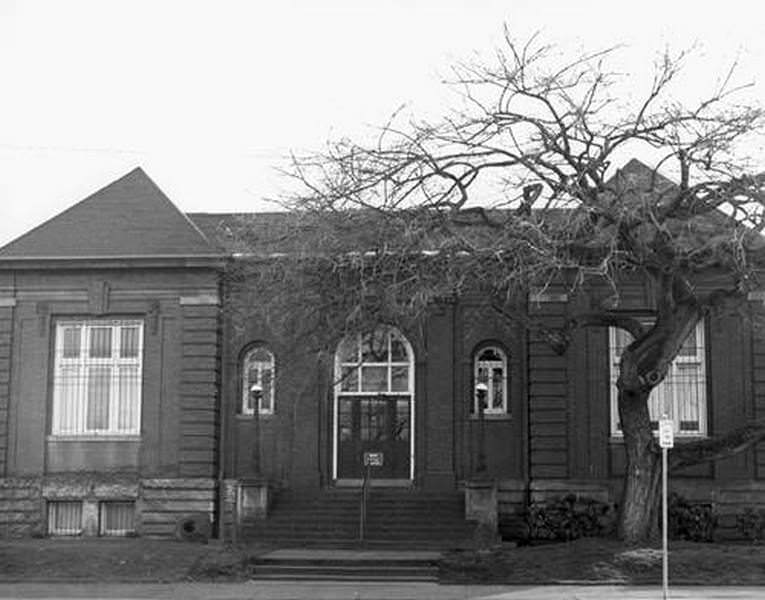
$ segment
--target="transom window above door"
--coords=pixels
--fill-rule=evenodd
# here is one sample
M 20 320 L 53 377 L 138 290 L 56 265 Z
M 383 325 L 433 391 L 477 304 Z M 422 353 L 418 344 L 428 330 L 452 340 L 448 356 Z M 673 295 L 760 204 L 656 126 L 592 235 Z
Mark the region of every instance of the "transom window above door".
M 365 394 L 395 393 L 408 394 L 412 393 L 413 373 L 413 355 L 410 345 L 402 335 L 394 327 L 382 326 L 369 333 L 352 335 L 345 338 L 338 347 L 336 358 L 336 375 L 339 394 Z

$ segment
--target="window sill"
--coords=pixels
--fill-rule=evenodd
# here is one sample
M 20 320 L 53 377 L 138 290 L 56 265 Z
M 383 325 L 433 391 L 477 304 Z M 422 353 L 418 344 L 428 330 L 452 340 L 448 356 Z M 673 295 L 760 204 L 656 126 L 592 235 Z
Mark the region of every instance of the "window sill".
M 237 413 L 235 419 L 245 421 L 250 421 L 255 419 L 255 414 L 247 414 Z M 259 414 L 259 418 L 269 420 L 275 417 L 275 413 L 273 412 L 263 413 L 263 412 Z
M 675 444 L 680 445 L 687 442 L 694 442 L 709 439 L 709 435 L 700 434 L 695 435 L 681 436 L 675 435 L 674 440 Z M 623 444 L 624 440 L 623 436 L 618 436 L 610 435 L 609 442 L 613 444 Z M 658 436 L 654 436 L 657 440 L 658 440 Z
M 91 434 L 85 435 L 74 435 L 52 434 L 46 437 L 46 441 L 65 442 L 99 442 L 108 441 L 112 442 L 116 441 L 125 442 L 141 442 L 141 434 L 111 434 L 95 435 Z
M 484 421 L 507 421 L 512 420 L 512 414 L 508 413 L 501 414 L 484 414 Z M 470 414 L 469 419 L 471 421 L 479 421 L 480 419 L 477 414 Z

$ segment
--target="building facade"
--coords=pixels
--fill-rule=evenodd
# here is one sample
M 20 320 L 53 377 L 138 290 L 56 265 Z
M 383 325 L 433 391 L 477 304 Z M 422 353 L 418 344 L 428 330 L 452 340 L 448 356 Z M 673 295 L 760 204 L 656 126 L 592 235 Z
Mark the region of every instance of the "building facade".
M 188 533 L 231 535 L 229 524 L 247 514 L 267 518 L 268 500 L 281 490 L 317 491 L 359 487 L 365 472 L 363 455 L 378 454 L 381 463 L 372 470 L 374 486 L 447 495 L 466 489 L 477 477 L 494 482 L 500 519 L 521 513 L 530 500 L 569 493 L 618 502 L 624 459 L 613 385 L 619 352 L 629 341 L 618 331 L 591 329 L 578 331 L 567 354 L 560 356 L 520 324 L 509 324 L 469 298 L 434 305 L 425 324 L 414 332 L 386 324 L 366 335 L 331 341 L 332 355 L 301 352 L 258 321 L 233 318 L 252 301 L 225 290 L 225 272 L 241 257 L 225 244 L 226 215 L 182 214 L 139 168 L 0 249 L 0 535 L 172 535 Z M 765 414 L 765 342 L 741 315 L 710 319 L 695 330 L 652 401 L 652 416 L 668 405 L 679 442 L 729 430 Z M 721 514 L 721 529 L 732 532 L 741 508 L 765 504 L 765 444 L 731 458 L 689 469 L 673 478 L 673 488 L 692 500 L 713 503 Z M 570 297 L 563 289 L 551 289 L 528 300 L 529 315 L 558 325 L 588 304 L 587 296 Z M 619 309 L 650 319 L 650 298 L 638 286 L 622 297 Z M 285 215 L 251 215 L 263 227 L 285 221 Z M 476 384 L 485 385 L 485 410 L 477 407 Z M 753 298 L 750 311 L 761 311 L 761 302 Z

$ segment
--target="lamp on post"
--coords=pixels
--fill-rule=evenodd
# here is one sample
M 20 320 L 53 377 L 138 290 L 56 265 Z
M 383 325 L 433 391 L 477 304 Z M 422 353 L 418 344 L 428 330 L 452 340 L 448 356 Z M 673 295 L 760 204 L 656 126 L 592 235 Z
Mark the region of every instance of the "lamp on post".
M 250 388 L 249 392 L 251 396 L 251 403 L 253 407 L 253 411 L 255 434 L 256 439 L 253 448 L 253 455 L 252 453 L 254 474 L 258 478 L 261 474 L 260 439 L 261 435 L 260 428 L 260 407 L 263 394 L 263 388 L 259 383 L 255 383 Z
M 485 474 L 487 470 L 486 452 L 485 443 L 485 424 L 484 411 L 486 407 L 486 400 L 488 392 L 488 386 L 482 382 L 478 382 L 475 387 L 475 392 L 478 405 L 478 418 L 479 422 L 478 441 L 478 452 L 476 470 L 477 474 Z

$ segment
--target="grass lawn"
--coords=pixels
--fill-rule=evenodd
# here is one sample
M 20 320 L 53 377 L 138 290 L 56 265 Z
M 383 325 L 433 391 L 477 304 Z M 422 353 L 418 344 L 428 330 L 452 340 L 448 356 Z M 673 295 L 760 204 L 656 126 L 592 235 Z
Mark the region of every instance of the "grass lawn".
M 126 539 L 33 539 L 0 541 L 0 582 L 31 581 L 175 582 L 184 581 L 228 581 L 247 580 L 253 571 L 253 558 L 265 549 L 254 546 L 236 548 L 215 544 L 206 545 L 165 540 L 130 538 Z M 616 540 L 589 538 L 572 542 L 513 548 L 499 547 L 487 552 L 459 551 L 448 553 L 441 563 L 441 581 L 446 582 L 475 583 L 538 584 L 568 582 L 659 584 L 661 579 L 661 551 L 656 548 L 626 548 Z M 765 585 L 765 546 L 742 544 L 709 544 L 673 541 L 670 545 L 670 577 L 673 584 L 740 584 Z
M 661 584 L 661 547 L 643 548 L 626 548 L 619 540 L 586 538 L 571 542 L 512 548 L 502 546 L 487 552 L 466 551 L 449 553 L 441 563 L 441 581 L 458 582 L 515 583 L 558 583 L 572 581 L 583 582 L 637 584 Z M 670 542 L 670 582 L 677 584 L 692 584 L 717 585 L 736 584 L 765 585 L 765 546 L 745 544 L 719 544 L 684 542 Z
M 93 581 L 116 582 L 173 582 L 193 580 L 213 580 L 219 577 L 234 579 L 247 578 L 240 573 L 247 568 L 249 552 L 213 544 L 208 545 L 173 541 L 136 538 L 119 539 L 31 539 L 0 541 L 0 581 Z

